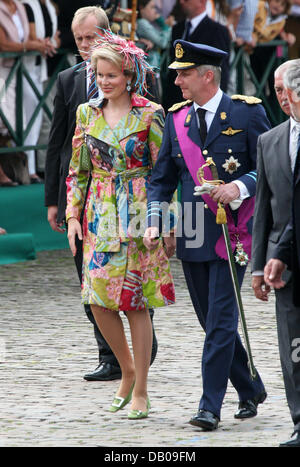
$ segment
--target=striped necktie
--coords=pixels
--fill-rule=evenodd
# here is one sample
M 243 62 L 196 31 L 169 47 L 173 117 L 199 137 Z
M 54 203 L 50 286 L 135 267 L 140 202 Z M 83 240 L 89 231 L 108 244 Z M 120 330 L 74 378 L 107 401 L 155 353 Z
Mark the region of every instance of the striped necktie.
M 88 100 L 88 101 L 93 98 L 93 99 L 98 98 L 99 94 L 94 71 L 92 70 L 91 69 L 88 75 L 89 81 L 88 96 L 87 94 Z

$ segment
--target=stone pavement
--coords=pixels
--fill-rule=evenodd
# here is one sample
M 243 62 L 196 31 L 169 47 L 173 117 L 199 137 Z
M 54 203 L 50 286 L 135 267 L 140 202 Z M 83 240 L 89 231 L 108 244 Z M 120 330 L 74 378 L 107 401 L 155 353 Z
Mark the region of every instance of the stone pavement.
M 128 421 L 126 408 L 119 413 L 111 414 L 106 411 L 120 382 L 85 382 L 81 376 L 97 367 L 97 351 L 92 327 L 86 317 L 80 302 L 80 291 L 73 261 L 69 250 L 40 252 L 37 259 L 30 262 L 0 266 L 0 447 L 55 447 L 59 446 L 92 447 L 96 446 L 115 447 L 174 447 L 180 449 L 202 447 L 274 447 L 291 436 L 292 425 L 286 401 L 278 354 L 273 295 L 267 305 L 253 298 L 249 274 L 244 278 L 243 297 L 254 361 L 266 385 L 268 397 L 264 404 L 260 405 L 257 417 L 244 421 L 237 421 L 232 417 L 237 407 L 237 395 L 230 385 L 224 401 L 221 424 L 216 432 L 204 432 L 188 424 L 189 418 L 196 412 L 201 391 L 200 361 L 204 336 L 190 302 L 179 261 L 172 258 L 172 264 L 178 300 L 175 305 L 157 310 L 154 319 L 159 346 L 158 355 L 149 375 L 149 393 L 152 406 L 149 418 L 136 422 Z

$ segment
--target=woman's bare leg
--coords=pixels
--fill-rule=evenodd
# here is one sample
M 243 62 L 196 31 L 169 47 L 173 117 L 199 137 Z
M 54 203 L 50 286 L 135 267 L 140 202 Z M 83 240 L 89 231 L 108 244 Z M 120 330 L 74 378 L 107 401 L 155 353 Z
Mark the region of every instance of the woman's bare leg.
M 122 372 L 122 378 L 121 383 L 116 395 L 125 398 L 128 394 L 135 379 L 135 368 L 131 353 L 129 348 L 124 329 L 122 320 L 119 315 L 119 312 L 111 310 L 95 305 L 90 305 L 97 324 L 103 336 L 107 342 L 118 361 Z
M 133 393 L 131 407 L 132 410 L 138 410 L 145 411 L 147 407 L 147 383 L 148 373 L 150 365 L 152 345 L 152 338 L 153 336 L 151 320 L 148 310 L 144 311 L 129 311 L 126 313 L 130 326 L 134 359 L 136 378 Z

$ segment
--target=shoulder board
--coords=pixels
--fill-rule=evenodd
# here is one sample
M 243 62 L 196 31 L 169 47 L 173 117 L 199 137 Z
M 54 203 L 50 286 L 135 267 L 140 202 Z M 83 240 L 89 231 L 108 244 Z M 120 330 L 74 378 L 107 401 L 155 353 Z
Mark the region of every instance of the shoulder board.
M 232 95 L 231 98 L 233 100 L 240 100 L 245 102 L 248 104 L 258 104 L 262 102 L 262 100 L 258 98 L 253 96 L 249 96 L 236 94 L 237 95 Z
M 175 112 L 184 107 L 188 105 L 190 105 L 194 102 L 191 100 L 187 100 L 182 102 L 174 104 L 174 105 L 167 110 L 170 112 Z

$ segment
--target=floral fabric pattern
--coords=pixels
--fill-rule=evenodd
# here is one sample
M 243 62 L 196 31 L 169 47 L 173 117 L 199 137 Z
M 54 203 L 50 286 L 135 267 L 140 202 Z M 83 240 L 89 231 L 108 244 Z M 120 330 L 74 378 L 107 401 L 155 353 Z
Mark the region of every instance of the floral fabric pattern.
M 145 248 L 143 242 L 143 221 L 147 208 L 147 198 L 146 189 L 151 173 L 151 169 L 156 161 L 161 143 L 164 124 L 164 114 L 161 106 L 137 95 L 132 95 L 131 111 L 119 121 L 112 130 L 105 121 L 101 107 L 92 107 L 88 102 L 79 106 L 77 112 L 77 123 L 73 141 L 73 152 L 67 179 L 67 202 L 66 219 L 74 217 L 80 221 L 83 208 L 83 266 L 82 299 L 84 304 L 95 304 L 113 310 L 143 310 L 149 307 L 160 307 L 175 303 L 174 286 L 168 260 L 160 238 L 157 249 L 150 251 Z M 86 145 L 92 164 L 91 172 L 82 169 L 80 162 L 82 146 Z M 140 234 L 136 236 L 137 228 Z

